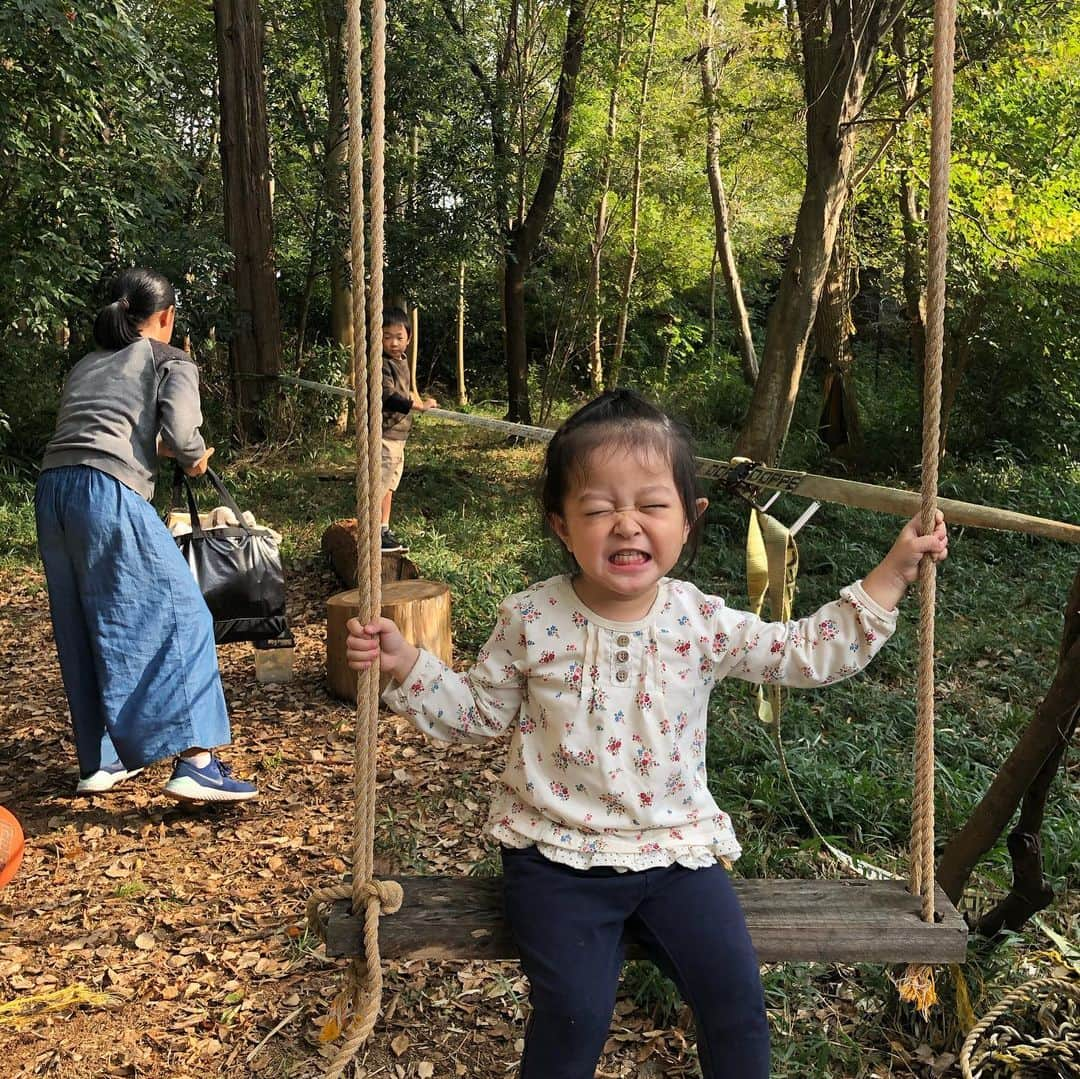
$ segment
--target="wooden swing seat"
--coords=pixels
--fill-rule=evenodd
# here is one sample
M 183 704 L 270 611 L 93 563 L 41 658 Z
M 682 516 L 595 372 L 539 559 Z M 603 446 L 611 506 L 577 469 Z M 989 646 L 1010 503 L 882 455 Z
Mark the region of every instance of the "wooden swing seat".
M 931 925 L 920 920 L 920 898 L 909 893 L 903 881 L 760 879 L 733 879 L 759 959 L 764 963 L 791 962 L 854 963 L 859 962 L 944 964 L 964 961 L 967 939 L 967 924 L 939 887 L 936 896 L 937 922 Z M 405 892 L 401 910 L 380 919 L 379 944 L 381 957 L 392 960 L 516 960 L 517 953 L 502 914 L 502 877 L 396 877 Z M 352 915 L 348 901 L 335 902 L 326 930 L 326 955 L 339 957 L 363 955 L 362 919 Z M 643 947 L 631 937 L 627 942 L 628 958 L 645 958 Z

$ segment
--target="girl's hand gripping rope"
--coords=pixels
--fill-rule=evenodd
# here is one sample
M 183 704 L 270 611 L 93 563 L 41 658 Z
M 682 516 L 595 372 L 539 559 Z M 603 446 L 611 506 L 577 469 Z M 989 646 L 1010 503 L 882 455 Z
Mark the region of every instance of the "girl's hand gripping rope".
M 404 682 L 419 657 L 419 650 L 405 639 L 393 621 L 382 616 L 365 625 L 357 618 L 350 619 L 346 626 L 348 633 L 346 645 L 347 662 L 350 668 L 358 671 L 367 669 L 377 662 L 381 671 L 399 684 Z
M 948 555 L 948 538 L 943 513 L 937 510 L 934 530 L 926 535 L 920 534 L 920 520 L 918 514 L 906 524 L 885 558 L 864 578 L 863 587 L 873 599 L 887 609 L 893 609 L 903 597 L 909 585 L 917 579 L 919 564 L 924 556 L 928 556 L 935 562 L 942 562 Z

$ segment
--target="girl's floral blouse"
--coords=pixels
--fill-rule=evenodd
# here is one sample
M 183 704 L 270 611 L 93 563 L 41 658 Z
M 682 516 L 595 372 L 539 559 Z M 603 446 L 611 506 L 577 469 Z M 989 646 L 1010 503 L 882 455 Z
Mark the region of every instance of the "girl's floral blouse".
M 738 858 L 741 851 L 728 815 L 717 807 L 707 786 L 705 749 L 708 699 L 714 683 L 725 677 L 800 687 L 824 686 L 848 677 L 863 669 L 896 628 L 897 611 L 885 611 L 856 583 L 808 618 L 773 624 L 728 606 L 687 582 L 663 578 L 651 611 L 638 622 L 616 622 L 599 617 L 578 600 L 568 575 L 539 583 L 501 603 L 496 628 L 468 673 L 455 672 L 424 650 L 404 683 L 387 688 L 383 701 L 435 739 L 475 743 L 511 730 L 508 760 L 491 806 L 487 829 L 502 843 L 515 848 L 535 844 L 549 858 L 581 869 L 599 865 L 638 869 L 679 863 L 693 868 Z

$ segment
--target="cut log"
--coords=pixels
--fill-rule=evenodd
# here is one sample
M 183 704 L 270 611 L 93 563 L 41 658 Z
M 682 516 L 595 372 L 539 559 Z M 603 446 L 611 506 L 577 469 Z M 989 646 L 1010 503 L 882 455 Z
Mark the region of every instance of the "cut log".
M 929 926 L 920 919 L 920 898 L 910 895 L 902 881 L 753 879 L 735 879 L 732 883 L 742 906 L 760 962 L 891 963 L 950 963 L 965 960 L 967 925 L 940 889 L 936 895 L 940 921 Z M 380 918 L 379 943 L 383 959 L 459 959 L 510 960 L 518 955 L 502 914 L 502 878 L 407 877 L 398 879 L 404 890 L 404 903 L 397 913 Z M 362 919 L 351 915 L 348 900 L 336 903 L 329 919 L 326 942 L 327 956 L 362 955 Z M 632 934 L 627 941 L 628 958 L 648 957 Z
M 382 590 L 382 614 L 395 622 L 405 638 L 418 647 L 424 648 L 449 664 L 452 658 L 450 587 L 444 583 L 417 579 L 396 581 L 384 584 Z M 345 645 L 347 635 L 345 622 L 359 614 L 358 591 L 354 589 L 331 596 L 327 603 L 326 663 L 328 686 L 333 696 L 356 702 L 356 673 L 347 667 Z
M 357 522 L 354 517 L 337 521 L 325 530 L 322 537 L 321 546 L 341 582 L 348 588 L 357 588 Z M 418 568 L 402 551 L 382 553 L 381 579 L 384 584 L 391 581 L 418 579 L 420 575 Z

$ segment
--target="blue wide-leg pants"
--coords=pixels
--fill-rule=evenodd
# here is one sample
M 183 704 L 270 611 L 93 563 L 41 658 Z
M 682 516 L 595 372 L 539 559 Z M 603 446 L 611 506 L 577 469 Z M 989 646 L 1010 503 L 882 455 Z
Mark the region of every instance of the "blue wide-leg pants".
M 210 612 L 178 548 L 152 506 L 143 498 L 100 469 L 77 466 L 45 470 L 39 477 L 35 497 L 38 544 L 45 569 L 55 641 L 73 725 L 80 770 L 84 776 L 119 761 L 130 771 L 193 747 L 211 748 L 231 742 L 229 721 L 219 673 Z
M 610 1028 L 624 952 L 624 930 L 631 926 L 659 967 L 672 979 L 695 1016 L 700 1063 L 705 1079 L 767 1079 L 769 1071 L 769 1033 L 758 963 L 741 910 L 726 871 L 719 865 L 690 870 L 678 865 L 635 872 L 601 868 L 581 871 L 548 860 L 532 846 L 521 850 L 503 849 L 504 889 L 507 917 L 530 982 L 532 1010 L 521 1064 L 520 1079 L 592 1079 Z

